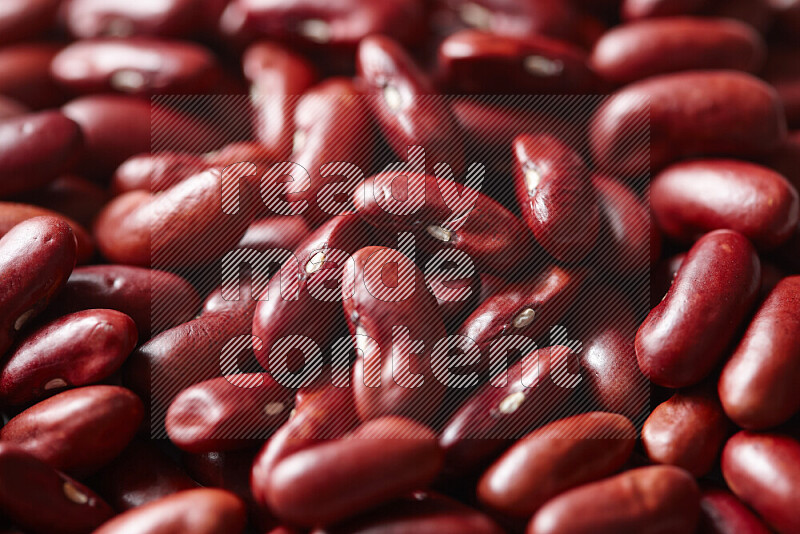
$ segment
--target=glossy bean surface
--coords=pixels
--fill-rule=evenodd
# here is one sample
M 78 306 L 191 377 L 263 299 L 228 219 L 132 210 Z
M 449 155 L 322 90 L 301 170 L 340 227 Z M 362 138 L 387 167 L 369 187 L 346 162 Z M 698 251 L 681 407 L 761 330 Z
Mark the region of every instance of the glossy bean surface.
M 0 202 L 0 235 L 4 235 L 21 222 L 38 217 L 58 218 L 67 223 L 71 229 L 77 242 L 76 259 L 77 263 L 86 263 L 91 259 L 94 253 L 94 244 L 92 238 L 84 227 L 75 221 L 52 210 L 33 205 L 11 202 Z

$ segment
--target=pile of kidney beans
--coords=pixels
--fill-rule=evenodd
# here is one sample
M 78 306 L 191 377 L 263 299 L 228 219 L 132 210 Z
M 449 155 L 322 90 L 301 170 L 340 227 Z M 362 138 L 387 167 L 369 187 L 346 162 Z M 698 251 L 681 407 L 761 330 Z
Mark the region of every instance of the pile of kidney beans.
M 800 129 L 800 62 L 800 0 L 1 0 L 0 9 L 0 526 L 1 534 L 476 533 L 800 533 Z M 351 387 L 335 387 L 327 359 L 319 379 L 295 389 L 280 385 L 275 373 L 303 367 L 291 354 L 279 370 L 273 358 L 285 336 L 304 335 L 328 353 L 347 332 L 358 337 Z M 251 276 L 238 300 L 227 297 L 218 273 L 228 250 L 292 250 L 298 261 L 299 298 L 257 300 L 292 263 L 272 268 L 270 281 Z M 467 389 L 445 388 L 430 360 L 435 343 L 451 333 L 471 339 L 480 359 L 461 362 L 483 379 Z M 487 348 L 516 334 L 539 340 L 558 323 L 582 344 L 551 343 L 517 352 L 507 372 L 489 375 Z M 384 351 L 396 355 L 426 381 L 418 388 L 401 387 Z M 424 147 L 428 163 L 419 173 L 385 167 L 387 161 L 406 161 L 408 146 Z M 410 298 L 381 298 L 369 266 L 377 267 L 388 294 L 411 275 Z M 475 270 L 462 277 L 429 267 L 435 257 L 447 264 L 467 256 Z M 349 181 L 321 172 L 327 162 L 348 162 L 364 172 Z M 480 192 L 459 184 L 475 160 L 488 169 Z M 423 358 L 392 336 L 397 325 L 424 344 Z M 222 209 L 231 168 L 238 187 L 236 210 Z M 554 383 L 557 367 L 580 377 L 573 391 Z M 383 203 L 400 191 L 407 215 L 386 212 Z M 220 356 L 240 337 L 244 342 L 222 370 Z M 282 207 L 303 203 L 303 213 L 266 209 L 267 199 Z M 451 202 L 468 196 L 472 209 L 465 219 Z M 344 299 L 311 299 L 314 292 L 347 293 Z M 450 178 L 434 173 L 434 161 L 450 164 Z M 283 181 L 295 163 L 309 173 Z M 532 370 L 521 356 L 538 358 Z M 412 236 L 413 256 L 403 245 Z

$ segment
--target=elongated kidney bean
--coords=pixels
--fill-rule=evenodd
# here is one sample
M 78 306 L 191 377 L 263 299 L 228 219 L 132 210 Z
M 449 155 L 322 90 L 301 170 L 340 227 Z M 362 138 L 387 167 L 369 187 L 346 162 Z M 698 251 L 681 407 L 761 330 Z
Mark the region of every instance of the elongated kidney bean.
M 293 250 L 301 243 L 308 238 L 312 231 L 305 219 L 295 216 L 276 216 L 257 220 L 251 223 L 239 243 L 239 247 L 254 249 L 264 252 L 275 249 Z
M 546 501 L 568 489 L 603 478 L 614 473 L 622 467 L 634 449 L 636 431 L 632 423 L 622 415 L 600 412 L 591 412 L 556 421 L 536 430 L 519 441 L 499 459 L 491 467 L 482 477 L 478 486 L 478 496 L 482 503 L 505 514 L 526 518 L 534 514 Z
M 514 140 L 513 148 L 517 163 L 515 170 L 515 188 L 517 199 L 525 220 L 537 241 L 547 252 L 557 259 L 565 261 L 579 261 L 595 246 L 599 229 L 599 218 L 597 201 L 589 179 L 589 172 L 580 155 L 561 140 L 551 136 L 541 135 L 521 135 Z
M 268 42 L 260 42 L 248 47 L 242 58 L 242 65 L 245 76 L 251 83 L 251 94 L 256 115 L 254 119 L 254 132 L 256 139 L 276 152 L 279 161 L 289 156 L 293 150 L 294 122 L 295 110 L 299 97 L 315 83 L 318 77 L 315 67 L 308 60 L 277 44 Z
M 28 113 L 29 109 L 21 103 L 9 97 L 0 95 L 0 120 L 4 120 L 8 118 Z
M 0 509 L 7 514 L 16 523 L 33 533 L 50 534 L 81 534 L 90 532 L 113 515 L 113 511 L 103 499 L 80 483 L 63 474 L 27 453 L 19 447 L 10 443 L 0 443 Z
M 81 147 L 81 133 L 77 124 L 56 110 L 24 115 L 0 122 L 0 137 L 3 141 L 0 151 L 0 197 L 36 189 L 53 180 L 79 158 Z
M 217 489 L 199 488 L 179 492 L 123 513 L 102 525 L 94 534 L 113 534 L 121 532 L 133 532 L 145 534 L 189 534 L 241 534 L 245 528 L 246 520 L 245 507 L 241 500 L 230 492 Z
M 73 475 L 80 476 L 90 474 L 114 459 L 131 440 L 142 420 L 143 415 L 142 402 L 129 390 L 115 386 L 101 386 L 97 385 L 66 391 L 36 404 L 19 414 L 0 430 L 0 439 L 17 443 L 28 452 L 56 468 Z
M 27 335 L 11 353 L 0 369 L 0 401 L 7 404 L 20 405 L 40 399 L 50 393 L 66 387 L 88 385 L 105 379 L 117 370 L 136 345 L 137 331 L 133 320 L 125 314 L 113 310 L 95 309 L 70 314 L 42 326 Z
M 391 502 L 367 513 L 334 526 L 314 529 L 313 534 L 364 534 L 368 532 L 375 534 L 435 534 L 463 532 L 474 534 L 499 534 L 504 532 L 494 521 L 484 514 L 448 497 L 431 492 L 418 491 L 409 496 Z
M 426 427 L 400 417 L 386 417 L 367 422 L 345 438 L 324 443 L 292 454 L 278 464 L 269 479 L 253 479 L 253 486 L 261 486 L 271 508 L 281 519 L 301 525 L 330 524 L 389 501 L 410 491 L 426 487 L 438 473 L 443 458 L 432 431 Z
M 740 70 L 753 73 L 759 70 L 766 56 L 765 45 L 760 35 L 749 25 L 732 20 L 695 17 L 670 17 L 639 21 L 617 27 L 606 33 L 596 44 L 592 52 L 590 63 L 595 72 L 612 83 L 625 84 L 655 75 L 687 70 L 720 69 Z
M 292 391 L 273 380 L 267 373 L 230 375 L 213 379 L 193 385 L 181 392 L 171 404 L 166 417 L 166 428 L 171 441 L 182 449 L 191 452 L 223 451 L 244 447 L 253 443 L 254 439 L 266 437 L 287 420 L 291 407 Z
M 422 273 L 413 262 L 397 250 L 383 247 L 370 246 L 357 251 L 344 268 L 342 292 L 344 313 L 351 335 L 360 337 L 354 339 L 358 353 L 352 374 L 354 399 L 359 416 L 364 421 L 388 415 L 400 415 L 421 421 L 429 420 L 437 411 L 445 388 L 435 375 L 434 349 L 437 342 L 447 335 L 435 297 L 426 289 Z
M 674 465 L 685 469 L 696 476 L 702 476 L 712 469 L 731 427 L 712 388 L 701 386 L 676 393 L 670 399 L 656 407 L 645 422 L 642 431 L 642 441 L 647 455 L 653 462 Z
M 527 534 L 538 534 L 562 532 L 579 533 L 678 533 L 693 532 L 698 520 L 700 493 L 696 483 L 688 473 L 681 469 L 670 466 L 654 466 L 635 469 L 601 481 L 581 486 L 562 494 L 545 504 L 528 524 Z
M 76 242 L 71 228 L 63 219 L 51 217 L 36 217 L 20 223 L 0 238 L 0 277 L 4 282 L 0 287 L 0 355 L 4 354 L 19 330 L 31 319 L 42 311 L 64 285 L 75 264 Z
M 719 379 L 719 396 L 725 411 L 732 420 L 744 428 L 758 429 L 773 427 L 784 422 L 800 409 L 800 401 L 794 387 L 800 377 L 800 286 L 800 275 L 782 279 L 769 294 L 759 308 L 731 357 L 725 365 Z
M 187 93 L 199 93 L 208 91 L 216 85 L 219 77 L 219 68 L 212 53 L 201 46 L 185 42 L 164 40 L 147 37 L 139 37 L 124 40 L 116 39 L 99 39 L 78 41 L 64 48 L 52 59 L 51 70 L 53 77 L 68 91 L 79 94 L 107 92 L 117 92 L 140 95 Z
M 759 248 L 773 249 L 789 238 L 797 224 L 800 205 L 797 191 L 784 177 L 764 167 L 742 161 L 713 159 L 679 163 L 669 167 L 658 174 L 651 185 L 650 194 L 651 207 L 657 224 L 664 234 L 678 241 L 690 242 L 707 232 L 715 229 L 726 228 L 738 231 L 747 237 Z
M 0 94 L 14 99 L 33 109 L 41 109 L 57 106 L 65 101 L 65 96 L 50 75 L 50 63 L 62 46 L 49 43 L 26 43 L 0 48 Z
M 768 58 L 761 74 L 767 82 L 773 86 L 778 94 L 783 104 L 788 124 L 793 127 L 800 127 L 800 64 L 794 47 L 790 47 L 774 45 L 770 47 Z
M 766 534 L 770 532 L 768 528 L 753 512 L 731 493 L 724 490 L 711 488 L 703 490 L 700 503 L 701 507 L 700 523 L 698 531 L 701 534 Z
M 0 236 L 4 235 L 17 225 L 27 220 L 39 217 L 57 218 L 62 220 L 69 225 L 76 240 L 77 245 L 76 254 L 77 263 L 85 263 L 90 260 L 94 252 L 93 240 L 86 230 L 78 223 L 61 214 L 51 210 L 32 205 L 7 202 L 0 202 Z
M 76 175 L 68 174 L 60 176 L 39 190 L 15 196 L 14 200 L 27 204 L 33 204 L 53 211 L 75 220 L 85 228 L 90 227 L 92 221 L 107 201 L 107 194 L 105 190 L 95 183 Z
M 156 154 L 147 153 L 135 155 L 127 159 L 118 166 L 112 178 L 111 188 L 115 195 L 135 190 L 142 190 L 152 192 L 164 191 L 185 179 L 204 170 L 208 165 L 202 157 L 192 154 L 177 152 L 163 152 Z
M 564 346 L 552 346 L 525 354 L 522 360 L 509 367 L 507 372 L 499 373 L 472 395 L 447 422 L 440 436 L 440 443 L 446 454 L 446 466 L 448 471 L 460 473 L 470 472 L 492 460 L 508 441 L 519 437 L 546 421 L 574 390 L 577 370 L 570 349 Z
M 439 62 L 448 87 L 456 93 L 506 93 L 510 86 L 515 93 L 564 94 L 577 94 L 594 92 L 598 86 L 597 78 L 587 65 L 586 53 L 573 44 L 555 40 L 539 35 L 520 37 L 503 36 L 475 30 L 465 30 L 447 37 L 441 44 L 439 50 Z
M 12 42 L 26 40 L 37 36 L 43 33 L 53 26 L 60 3 L 59 0 L 9 0 L 4 6 L 0 21 L 0 45 L 4 45 Z
M 182 469 L 155 445 L 148 441 L 134 440 L 112 463 L 104 467 L 93 477 L 92 482 L 100 492 L 117 511 L 122 512 L 144 505 L 181 491 L 195 488 L 199 485 Z
M 649 18 L 666 17 L 678 15 L 692 14 L 702 9 L 709 0 L 623 0 L 621 8 L 621 13 L 624 20 L 632 20 L 644 18 Z
M 785 435 L 775 434 L 761 434 L 743 431 L 733 436 L 726 444 L 722 456 L 722 473 L 729 487 L 743 502 L 751 507 L 777 531 L 786 534 L 800 531 L 800 518 L 797 513 L 800 495 L 797 487 L 800 480 L 800 442 Z
M 108 204 L 95 221 L 94 232 L 101 254 L 112 262 L 132 265 L 160 267 L 190 266 L 216 259 L 229 250 L 239 241 L 253 217 L 255 181 L 242 180 L 238 192 L 238 213 L 228 213 L 228 199 L 223 205 L 223 184 L 228 178 L 217 170 L 209 170 L 195 175 L 156 196 L 143 191 L 133 191 L 117 197 Z
M 728 347 L 739 325 L 753 305 L 759 289 L 761 275 L 760 262 L 753 247 L 745 237 L 735 231 L 717 230 L 706 235 L 693 246 L 680 268 L 670 289 L 663 301 L 653 309 L 638 330 L 636 337 L 636 354 L 641 369 L 654 383 L 667 387 L 684 387 L 697 383 L 710 373 Z
M 675 159 L 701 155 L 732 155 L 743 157 L 763 155 L 777 147 L 785 137 L 785 121 L 777 94 L 771 87 L 747 74 L 733 71 L 698 71 L 657 76 L 625 87 L 607 99 L 594 116 L 590 131 L 590 138 L 595 161 L 606 171 L 624 176 L 640 175 L 650 168 L 659 169 Z M 650 142 L 641 142 L 643 132 L 648 132 Z
M 108 308 L 127 314 L 135 322 L 141 341 L 146 341 L 153 334 L 193 319 L 200 307 L 200 298 L 195 289 L 184 278 L 169 272 L 123 265 L 94 265 L 75 268 L 61 293 L 48 310 L 63 314 L 93 308 Z

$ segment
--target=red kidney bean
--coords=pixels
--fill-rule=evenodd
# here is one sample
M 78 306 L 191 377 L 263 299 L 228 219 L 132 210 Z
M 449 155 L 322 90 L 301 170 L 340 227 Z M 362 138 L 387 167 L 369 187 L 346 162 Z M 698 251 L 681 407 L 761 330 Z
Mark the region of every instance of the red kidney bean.
M 60 295 L 49 309 L 63 314 L 91 308 L 107 308 L 123 312 L 132 318 L 140 335 L 140 341 L 146 341 L 153 334 L 193 319 L 200 306 L 200 298 L 195 289 L 184 279 L 172 273 L 124 265 L 95 265 L 75 268 Z
M 642 429 L 642 442 L 646 453 L 652 462 L 678 466 L 698 477 L 708 473 L 714 466 L 720 451 L 729 433 L 731 426 L 714 391 L 710 388 L 702 386 L 675 393 L 670 399 L 656 407 L 646 420 Z
M 609 533 L 679 533 L 693 532 L 698 520 L 700 493 L 696 484 L 690 475 L 681 469 L 670 466 L 653 466 L 631 470 L 607 479 L 582 486 L 564 493 L 545 504 L 528 524 L 527 534 L 540 534 L 561 532 L 602 534 Z
M 659 169 L 675 159 L 703 155 L 734 155 L 738 157 L 753 157 L 765 154 L 777 147 L 785 138 L 785 122 L 778 96 L 771 87 L 747 74 L 733 71 L 697 71 L 656 76 L 625 87 L 607 99 L 595 114 L 590 129 L 590 138 L 595 161 L 604 170 L 626 177 L 640 175 L 652 168 Z M 641 141 L 648 134 L 650 142 Z
M 797 485 L 800 480 L 800 443 L 796 440 L 780 434 L 759 434 L 746 431 L 742 431 L 733 436 L 726 444 L 722 456 L 722 473 L 732 492 L 753 509 L 772 527 L 782 534 L 800 531 L 800 517 L 797 513 L 800 495 Z
M 453 171 L 455 179 L 459 180 L 465 169 L 464 150 L 454 117 L 445 99 L 432 96 L 435 92 L 432 82 L 397 43 L 383 36 L 371 36 L 362 40 L 357 51 L 357 66 L 359 75 L 365 84 L 369 95 L 368 103 L 383 133 L 385 140 L 400 159 L 412 158 L 408 155 L 410 144 L 424 149 L 426 171 L 432 175 L 435 163 L 447 163 Z
M 244 530 L 246 522 L 245 506 L 239 498 L 227 491 L 217 489 L 199 488 L 179 492 L 128 511 L 103 524 L 94 534 L 116 534 L 122 532 L 133 532 L 145 534 L 241 534 Z
M 276 149 L 258 141 L 241 141 L 227 144 L 218 150 L 207 153 L 203 155 L 203 159 L 208 166 L 223 168 L 235 163 L 246 162 L 250 162 L 259 166 L 270 164 L 281 159 L 281 155 Z
M 291 155 L 295 128 L 294 119 L 298 96 L 303 94 L 317 81 L 318 75 L 314 66 L 306 59 L 277 44 L 268 42 L 259 42 L 249 47 L 243 55 L 242 64 L 245 77 L 251 82 L 251 94 L 255 113 L 254 124 L 254 134 L 256 139 L 276 152 L 278 162 Z
M 0 238 L 0 277 L 4 282 L 0 287 L 0 355 L 4 354 L 19 330 L 31 319 L 42 311 L 66 282 L 75 264 L 76 242 L 70 226 L 62 219 L 51 217 L 36 217 L 20 223 Z
M 520 437 L 537 426 L 547 421 L 573 391 L 573 380 L 566 375 L 575 372 L 570 348 L 563 346 L 553 346 L 535 350 L 503 372 L 499 373 L 472 395 L 447 422 L 440 436 L 440 443 L 446 454 L 446 466 L 449 472 L 464 474 L 471 472 L 494 458 L 509 441 Z
M 258 295 L 254 293 L 254 289 L 251 280 L 241 280 L 239 298 L 234 300 L 226 298 L 223 294 L 222 285 L 218 287 L 207 296 L 203 303 L 201 315 L 211 313 L 221 312 L 239 314 L 245 315 L 250 318 L 251 324 L 257 302 Z
M 267 437 L 287 419 L 291 408 L 292 391 L 272 379 L 267 373 L 230 375 L 213 379 L 190 386 L 178 395 L 170 406 L 166 416 L 166 428 L 171 441 L 181 449 L 191 452 L 205 452 L 231 450 L 251 445 L 254 439 Z
M 81 133 L 77 124 L 56 110 L 18 116 L 0 122 L 0 137 L 3 141 L 0 151 L 0 197 L 37 189 L 54 179 L 79 158 L 81 147 Z
M 118 512 L 123 512 L 144 505 L 184 490 L 192 489 L 199 486 L 188 475 L 163 452 L 149 441 L 135 440 L 110 464 L 101 469 L 91 480 L 98 490 Z
M 769 534 L 770 531 L 758 517 L 738 499 L 728 491 L 716 489 L 706 489 L 702 491 L 701 504 L 700 526 L 698 530 L 699 534 Z
M 599 213 L 597 201 L 589 179 L 589 171 L 579 154 L 560 139 L 545 135 L 521 135 L 514 140 L 513 149 L 516 160 L 514 185 L 518 202 L 524 218 L 538 243 L 552 256 L 563 261 L 580 261 L 596 245 L 599 229 Z
M 431 492 L 418 491 L 408 496 L 391 502 L 365 514 L 331 527 L 323 527 L 315 529 L 312 534 L 435 534 L 460 532 L 474 534 L 500 534 L 504 532 L 492 519 L 480 512 L 442 495 Z
M 142 190 L 154 193 L 166 190 L 183 180 L 210 167 L 203 157 L 192 154 L 176 152 L 161 152 L 157 154 L 146 153 L 132 156 L 119 165 L 114 173 L 111 185 L 114 195 L 136 190 Z
M 94 253 L 94 246 L 92 238 L 79 223 L 51 210 L 32 205 L 7 202 L 0 202 L 0 236 L 4 235 L 17 225 L 28 220 L 39 217 L 57 218 L 62 220 L 69 225 L 76 240 L 77 246 L 77 263 L 86 263 L 91 259 Z
M 100 251 L 105 258 L 114 263 L 159 267 L 191 266 L 214 260 L 235 246 L 253 218 L 255 182 L 246 178 L 241 181 L 237 197 L 237 214 L 225 213 L 230 207 L 223 204 L 223 182 L 231 178 L 213 169 L 195 175 L 177 184 L 165 192 L 155 195 L 142 191 L 134 191 L 115 197 L 95 219 L 94 234 Z
M 761 74 L 768 83 L 774 87 L 783 105 L 788 124 L 793 127 L 800 127 L 800 61 L 797 56 L 795 47 L 771 46 L 765 66 Z
M 600 412 L 591 412 L 556 421 L 536 430 L 519 441 L 497 461 L 492 466 L 482 477 L 478 486 L 478 497 L 484 505 L 507 515 L 529 518 L 549 499 L 571 488 L 601 479 L 618 471 L 632 453 L 635 442 L 636 430 L 632 423 L 622 415 Z
M 691 242 L 709 231 L 721 228 L 736 230 L 748 238 L 758 247 L 764 249 L 773 249 L 789 238 L 797 225 L 800 208 L 797 191 L 784 177 L 765 167 L 741 161 L 712 159 L 678 163 L 665 169 L 654 178 L 650 190 L 650 201 L 655 221 L 666 236 L 681 242 Z
M 741 427 L 755 429 L 774 427 L 784 422 L 800 410 L 800 401 L 794 387 L 800 377 L 800 276 L 783 278 L 768 295 L 756 313 L 731 357 L 725 365 L 719 379 L 719 394 L 725 411 L 731 419 Z
M 331 441 L 294 453 L 277 464 L 269 479 L 254 478 L 251 483 L 264 494 L 271 508 L 279 518 L 300 525 L 330 524 L 389 501 L 406 493 L 427 486 L 439 472 L 443 456 L 432 431 L 426 427 L 400 417 L 385 417 L 365 423 L 352 433 L 339 440 Z
M 0 120 L 4 120 L 8 118 L 26 114 L 30 111 L 25 105 L 11 98 L 1 95 L 0 96 Z
M 711 372 L 732 341 L 738 327 L 754 303 L 759 289 L 761 274 L 760 263 L 755 251 L 747 239 L 739 233 L 728 230 L 717 230 L 701 238 L 690 250 L 664 300 L 652 310 L 638 330 L 635 343 L 638 362 L 642 370 L 654 383 L 667 387 L 684 387 L 697 383 Z
M 0 15 L 0 45 L 31 39 L 43 34 L 53 26 L 60 3 L 60 0 L 8 0 L 3 7 L 3 11 Z
M 90 227 L 91 223 L 107 201 L 107 195 L 105 190 L 96 184 L 76 175 L 67 174 L 60 176 L 39 190 L 13 197 L 18 202 L 36 205 L 62 214 L 76 221 L 85 228 Z
M 61 50 L 53 59 L 51 66 L 52 75 L 66 90 L 79 94 L 110 92 L 118 92 L 139 95 L 195 93 L 206 92 L 214 88 L 220 75 L 219 68 L 212 53 L 202 46 L 186 42 L 164 40 L 147 37 L 137 37 L 129 39 L 101 39 L 77 41 Z
M 217 147 L 220 143 L 219 135 L 208 126 L 197 119 L 139 98 L 121 95 L 91 95 L 72 100 L 63 106 L 62 110 L 65 115 L 79 124 L 84 135 L 85 153 L 82 168 L 87 174 L 107 179 L 119 164 L 135 154 L 152 151 L 170 150 L 204 152 Z
M 109 376 L 117 370 L 136 345 L 137 331 L 133 320 L 125 314 L 113 310 L 93 309 L 68 315 L 39 327 L 25 337 L 11 353 L 0 369 L 0 402 L 15 405 L 26 404 L 66 387 L 81 386 L 99 382 Z
M 586 53 L 573 44 L 555 40 L 539 35 L 520 37 L 503 36 L 475 30 L 465 30 L 449 36 L 441 44 L 439 50 L 439 63 L 448 86 L 455 93 L 506 93 L 511 86 L 512 92 L 526 94 L 573 94 L 590 93 L 598 89 L 598 79 L 587 65 Z
M 695 17 L 670 17 L 639 21 L 617 27 L 607 32 L 596 44 L 590 59 L 591 67 L 604 79 L 617 84 L 626 84 L 652 76 L 686 70 L 721 69 L 740 70 L 753 73 L 759 70 L 766 56 L 766 47 L 760 35 L 749 25 L 732 20 Z
M 16 523 L 34 533 L 49 534 L 81 534 L 90 532 L 102 523 L 113 516 L 113 510 L 99 496 L 78 482 L 40 461 L 17 446 L 10 443 L 0 443 L 0 509 L 4 512 Z
M 469 314 L 471 314 L 481 300 L 481 277 L 477 272 L 453 280 L 453 271 L 457 271 L 458 265 L 455 261 L 444 265 L 448 270 L 444 272 L 429 272 L 425 278 L 426 286 L 430 293 L 436 298 L 440 313 L 448 332 L 457 330 Z
M 249 248 L 264 252 L 278 249 L 293 250 L 301 243 L 307 239 L 313 230 L 303 218 L 295 216 L 276 216 L 257 220 L 249 225 L 238 246 L 242 248 Z
M 50 63 L 61 47 L 57 45 L 48 43 L 26 43 L 0 48 L 0 94 L 14 99 L 33 109 L 42 109 L 60 105 L 65 99 L 58 86 L 50 75 Z
M 708 0 L 623 0 L 621 8 L 622 19 L 631 20 L 646 18 L 668 17 L 678 15 L 691 14 L 697 12 L 704 7 Z
M 114 459 L 132 439 L 142 420 L 143 415 L 142 402 L 131 391 L 121 387 L 96 385 L 66 391 L 33 405 L 12 419 L 0 431 L 0 439 L 16 443 L 33 455 L 56 468 L 72 475 L 81 476 L 94 472 Z
M 357 251 L 344 268 L 342 292 L 344 313 L 351 335 L 360 337 L 354 340 L 358 352 L 352 375 L 354 398 L 359 417 L 365 421 L 388 415 L 399 415 L 422 421 L 430 420 L 439 407 L 445 388 L 434 374 L 434 349 L 437 342 L 447 336 L 435 297 L 427 290 L 422 273 L 411 260 L 397 250 L 383 247 L 370 246 Z M 401 328 L 406 338 L 397 337 Z
M 412 43 L 418 40 L 424 27 L 424 5 L 420 0 L 389 0 L 377 3 L 366 0 L 349 0 L 345 2 L 325 4 L 307 0 L 292 0 L 288 2 L 267 3 L 256 0 L 237 0 L 236 4 L 240 10 L 246 25 L 270 40 L 286 41 L 302 46 L 330 50 L 352 50 L 365 37 L 374 34 L 383 34 L 405 43 Z

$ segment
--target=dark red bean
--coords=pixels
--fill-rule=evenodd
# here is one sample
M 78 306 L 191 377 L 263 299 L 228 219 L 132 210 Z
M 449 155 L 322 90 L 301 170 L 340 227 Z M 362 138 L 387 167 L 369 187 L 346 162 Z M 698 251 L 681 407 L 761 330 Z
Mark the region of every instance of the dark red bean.
M 720 69 L 740 70 L 753 73 L 759 70 L 766 56 L 766 49 L 762 37 L 749 25 L 732 20 L 695 17 L 670 17 L 639 21 L 617 27 L 606 33 L 596 44 L 591 56 L 590 63 L 595 72 L 608 81 L 619 84 L 626 84 L 652 76 L 687 70 Z
M 39 190 L 14 197 L 18 202 L 36 205 L 59 213 L 76 221 L 85 228 L 89 228 L 94 218 L 107 201 L 106 191 L 95 183 L 75 175 L 68 174 L 60 176 Z
M 0 14 L 0 46 L 13 42 L 27 40 L 34 38 L 44 33 L 54 25 L 60 2 L 59 0 L 9 0 L 4 3 L 2 14 Z
M 44 309 L 66 282 L 75 264 L 76 248 L 75 237 L 69 225 L 62 219 L 51 217 L 36 217 L 18 224 L 0 239 L 0 277 L 4 282 L 0 287 L 0 355 L 4 354 L 17 334 L 29 320 L 37 315 Z
M 0 443 L 0 510 L 5 513 L 16 523 L 31 533 L 44 534 L 83 534 L 88 533 L 113 516 L 113 511 L 103 499 L 81 484 L 42 462 L 12 443 Z
M 630 421 L 622 415 L 600 412 L 591 412 L 556 421 L 536 430 L 519 441 L 487 470 L 480 480 L 477 491 L 480 501 L 485 505 L 502 513 L 528 519 L 549 499 L 571 488 L 595 481 L 615 473 L 624 465 L 633 450 L 635 442 L 636 429 Z
M 7 202 L 0 202 L 0 236 L 4 235 L 17 225 L 31 219 L 40 217 L 57 218 L 62 220 L 70 226 L 77 243 L 76 258 L 78 263 L 85 263 L 91 260 L 94 253 L 94 245 L 90 234 L 79 223 L 51 210 L 32 205 Z
M 690 14 L 697 12 L 704 7 L 709 0 L 623 0 L 621 8 L 622 17 L 626 20 L 631 20 L 645 18 L 654 18 Z
M 20 405 L 39 400 L 51 393 L 67 387 L 84 386 L 102 381 L 117 370 L 136 345 L 137 331 L 133 320 L 125 314 L 113 310 L 93 309 L 68 315 L 39 327 L 26 336 L 11 353 L 0 369 L 0 402 L 13 405 Z
M 41 460 L 66 473 L 76 476 L 86 476 L 112 461 L 130 442 L 142 421 L 143 415 L 142 403 L 137 396 L 127 389 L 115 386 L 102 386 L 96 385 L 65 391 L 38 403 L 17 415 L 0 430 L 0 439 L 16 443 Z
M 113 175 L 111 185 L 113 193 L 117 195 L 136 190 L 148 191 L 153 193 L 166 190 L 183 180 L 206 169 L 208 165 L 202 157 L 191 154 L 176 152 L 162 152 L 157 154 L 146 153 L 133 156 L 127 159 L 119 165 Z
M 726 413 L 741 427 L 753 429 L 770 428 L 783 423 L 800 410 L 800 402 L 795 387 L 800 377 L 800 275 L 782 279 L 762 303 L 729 360 L 725 365 L 719 379 L 719 395 Z
M 164 40 L 147 37 L 137 37 L 128 39 L 101 39 L 77 41 L 61 50 L 53 59 L 51 66 L 52 75 L 67 91 L 78 94 L 117 92 L 138 95 L 197 93 L 207 92 L 216 86 L 220 75 L 219 68 L 213 54 L 202 46 L 185 42 Z
M 117 534 L 122 532 L 173 534 L 241 534 L 245 528 L 246 520 L 245 507 L 241 500 L 229 492 L 217 489 L 200 488 L 180 492 L 128 511 L 103 524 L 94 534 Z
M 717 230 L 706 235 L 693 246 L 683 263 L 669 291 L 663 301 L 653 309 L 638 330 L 636 340 L 637 359 L 642 370 L 654 383 L 667 387 L 684 387 L 697 383 L 711 372 L 731 343 L 739 325 L 749 312 L 757 297 L 761 276 L 760 262 L 752 245 L 739 233 L 728 230 Z
M 738 157 L 756 157 L 773 151 L 785 139 L 785 121 L 778 96 L 771 87 L 747 74 L 733 71 L 696 71 L 658 76 L 627 86 L 606 100 L 594 116 L 590 131 L 592 150 L 596 163 L 611 174 L 623 177 L 639 176 L 650 169 L 658 170 L 675 159 L 703 155 L 730 155 Z
M 254 249 L 264 252 L 281 249 L 292 251 L 310 235 L 312 231 L 305 219 L 297 216 L 276 216 L 257 220 L 249 225 L 238 246 L 242 248 Z
M 50 43 L 26 43 L 0 48 L 0 94 L 14 99 L 33 109 L 41 109 L 57 106 L 64 102 L 65 98 L 60 89 L 50 75 L 50 63 L 61 47 Z
M 426 487 L 438 473 L 441 466 L 442 456 L 432 431 L 423 426 L 403 418 L 387 417 L 368 422 L 346 437 L 296 452 L 277 464 L 269 479 L 254 478 L 251 483 L 265 494 L 271 509 L 282 519 L 300 525 L 330 524 L 389 501 L 411 491 Z
M 470 275 L 459 275 L 459 266 L 454 260 L 451 264 L 444 263 L 445 271 L 428 272 L 425 278 L 426 285 L 430 293 L 436 298 L 441 316 L 448 331 L 457 330 L 468 316 L 472 313 L 481 300 L 481 277 L 476 271 Z
M 711 230 L 725 228 L 739 231 L 761 249 L 773 249 L 789 238 L 797 225 L 800 208 L 797 191 L 785 178 L 770 169 L 742 161 L 713 159 L 680 163 L 670 166 L 656 176 L 650 188 L 650 201 L 655 221 L 666 236 L 681 242 L 691 242 Z
M 670 466 L 653 466 L 635 469 L 598 482 L 582 486 L 564 493 L 545 504 L 528 524 L 527 534 L 537 534 L 570 532 L 576 534 L 628 534 L 685 533 L 694 531 L 698 520 L 700 493 L 696 483 L 690 475 L 681 469 Z
M 796 440 L 780 434 L 760 434 L 743 431 L 733 436 L 727 443 L 722 453 L 722 472 L 732 492 L 746 504 L 752 508 L 772 527 L 782 534 L 788 534 L 800 531 L 800 517 L 797 513 L 800 502 L 800 491 L 797 486 L 800 481 L 800 443 Z
M 25 105 L 11 98 L 1 95 L 0 96 L 0 120 L 4 120 L 11 117 L 27 114 L 29 110 Z
M 701 508 L 700 525 L 698 530 L 699 534 L 769 534 L 770 531 L 758 517 L 737 498 L 728 491 L 717 489 L 705 489 L 702 493 L 700 504 Z
M 469 93 L 490 94 L 511 92 L 525 94 L 579 94 L 595 92 L 598 88 L 598 80 L 594 73 L 588 68 L 586 53 L 573 44 L 555 40 L 539 35 L 520 37 L 505 36 L 474 30 L 465 30 L 447 37 L 441 44 L 439 50 L 439 62 L 448 87 L 456 94 Z
M 523 215 L 537 242 L 552 256 L 561 261 L 580 261 L 595 245 L 600 227 L 598 204 L 589 179 L 589 171 L 580 155 L 559 138 L 543 135 L 521 135 L 514 140 L 513 149 L 516 160 L 514 184 L 518 203 Z

